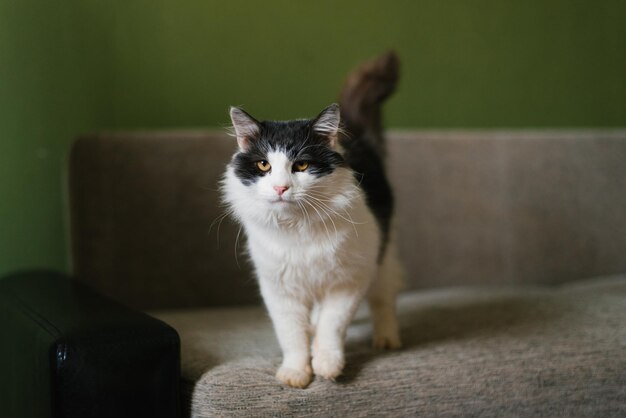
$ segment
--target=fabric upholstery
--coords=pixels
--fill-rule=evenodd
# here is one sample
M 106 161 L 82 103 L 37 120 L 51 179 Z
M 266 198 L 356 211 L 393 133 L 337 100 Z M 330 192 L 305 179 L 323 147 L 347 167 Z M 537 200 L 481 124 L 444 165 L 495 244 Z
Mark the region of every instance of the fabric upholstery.
M 540 283 L 553 284 L 596 276 L 626 272 L 626 162 L 626 131 L 554 131 L 439 132 L 395 133 L 390 138 L 389 169 L 397 198 L 399 249 L 408 268 L 412 286 L 419 287 L 496 283 Z
M 399 304 L 401 328 L 405 347 L 399 351 L 376 353 L 369 348 L 371 329 L 364 311 L 360 311 L 348 332 L 347 365 L 344 375 L 335 383 L 316 378 L 309 388 L 303 390 L 284 387 L 273 377 L 281 356 L 269 320 L 262 307 L 227 308 L 163 311 L 153 313 L 177 329 L 181 337 L 184 404 L 191 406 L 191 417 L 289 416 L 310 417 L 346 416 L 563 416 L 614 417 L 626 415 L 626 278 L 622 275 L 572 283 L 555 287 L 523 286 L 479 286 L 415 291 L 402 295 Z
M 471 284 L 558 283 L 589 277 L 626 271 L 626 145 L 626 131 L 558 131 L 418 132 L 390 132 L 388 166 L 396 197 L 399 249 L 408 271 L 410 288 Z M 239 228 L 228 219 L 218 222 L 224 210 L 219 204 L 218 181 L 234 149 L 234 140 L 220 132 L 102 133 L 77 140 L 70 157 L 70 198 L 73 262 L 75 276 L 104 293 L 134 307 L 148 309 L 242 304 L 258 301 L 258 292 L 244 254 Z
M 218 181 L 235 147 L 234 138 L 202 132 L 172 132 L 164 133 L 104 134 L 80 139 L 75 143 L 70 156 L 70 205 L 74 272 L 76 277 L 114 298 L 136 308 L 202 306 L 250 303 L 258 300 L 256 286 L 243 256 L 237 254 L 238 227 L 227 218 L 219 222 L 225 208 L 220 204 Z

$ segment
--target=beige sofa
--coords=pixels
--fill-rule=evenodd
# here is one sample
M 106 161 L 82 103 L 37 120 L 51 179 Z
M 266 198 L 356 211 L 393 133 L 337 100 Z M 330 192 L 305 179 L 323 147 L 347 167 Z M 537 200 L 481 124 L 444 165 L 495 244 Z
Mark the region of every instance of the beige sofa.
M 183 413 L 201 417 L 280 416 L 626 416 L 626 131 L 401 131 L 389 133 L 388 169 L 395 188 L 399 248 L 408 273 L 408 288 L 398 301 L 404 349 L 377 353 L 370 348 L 370 327 L 365 310 L 359 312 L 347 335 L 347 368 L 337 383 L 317 379 L 305 390 L 284 387 L 273 377 L 281 354 L 244 253 L 244 238 L 230 219 L 222 219 L 217 182 L 235 146 L 232 139 L 219 132 L 161 132 L 98 134 L 79 139 L 70 156 L 70 204 L 74 278 L 127 305 L 147 312 L 173 326 L 181 337 Z

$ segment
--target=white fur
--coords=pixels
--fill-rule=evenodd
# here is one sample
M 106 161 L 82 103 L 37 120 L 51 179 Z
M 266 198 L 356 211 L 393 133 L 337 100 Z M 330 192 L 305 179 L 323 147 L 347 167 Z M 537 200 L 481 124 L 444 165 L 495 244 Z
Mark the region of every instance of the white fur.
M 283 152 L 278 151 L 268 154 L 271 171 L 247 187 L 235 176 L 233 168 L 228 166 L 222 185 L 225 199 L 245 229 L 249 254 L 254 264 L 264 300 L 272 320 L 284 357 L 277 376 L 283 383 L 296 387 L 306 387 L 312 379 L 312 372 L 332 380 L 341 373 L 344 365 L 343 343 L 346 329 L 352 318 L 355 310 L 373 282 L 376 292 L 371 294 L 369 299 L 375 319 L 375 347 L 394 348 L 400 345 L 394 307 L 395 296 L 399 288 L 400 269 L 392 246 L 379 266 L 378 262 L 380 234 L 376 221 L 366 204 L 365 197 L 355 181 L 352 171 L 346 168 L 338 168 L 331 174 L 317 178 L 307 172 L 292 172 L 292 163 Z M 289 187 L 280 200 L 273 186 L 285 186 Z

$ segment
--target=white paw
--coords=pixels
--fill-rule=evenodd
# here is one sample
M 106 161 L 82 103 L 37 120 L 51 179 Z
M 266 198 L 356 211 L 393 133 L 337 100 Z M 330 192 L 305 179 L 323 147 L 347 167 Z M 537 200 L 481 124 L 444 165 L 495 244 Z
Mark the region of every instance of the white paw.
M 312 372 L 310 367 L 308 366 L 303 370 L 299 370 L 283 366 L 281 366 L 277 372 L 276 378 L 286 385 L 296 388 L 304 388 L 308 386 L 312 380 Z
M 343 353 L 341 350 L 325 350 L 319 349 L 315 351 L 312 361 L 313 370 L 315 374 L 330 380 L 333 380 L 341 374 L 345 363 Z
M 384 334 L 379 334 L 374 336 L 373 341 L 373 345 L 374 349 L 379 350 L 398 349 L 402 347 L 402 344 L 399 335 L 396 333 L 390 333 L 386 335 Z

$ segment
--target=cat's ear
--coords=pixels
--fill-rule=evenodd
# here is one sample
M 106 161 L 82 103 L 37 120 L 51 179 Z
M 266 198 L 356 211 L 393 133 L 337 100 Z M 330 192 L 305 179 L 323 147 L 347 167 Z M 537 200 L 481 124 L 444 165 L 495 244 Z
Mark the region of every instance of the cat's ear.
M 313 121 L 313 131 L 320 135 L 328 137 L 333 145 L 336 142 L 340 127 L 340 122 L 341 118 L 339 105 L 333 103 L 324 109 Z
M 235 135 L 236 136 L 238 145 L 241 151 L 245 151 L 250 148 L 250 143 L 256 139 L 257 139 L 260 133 L 260 125 L 258 121 L 246 112 L 239 108 L 235 107 L 230 107 L 230 115 Z

